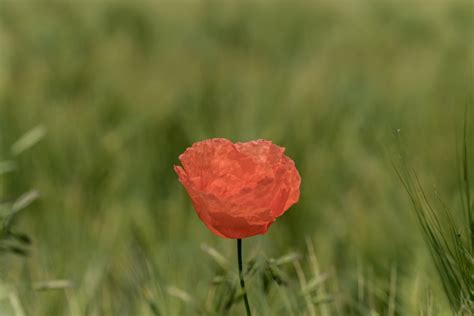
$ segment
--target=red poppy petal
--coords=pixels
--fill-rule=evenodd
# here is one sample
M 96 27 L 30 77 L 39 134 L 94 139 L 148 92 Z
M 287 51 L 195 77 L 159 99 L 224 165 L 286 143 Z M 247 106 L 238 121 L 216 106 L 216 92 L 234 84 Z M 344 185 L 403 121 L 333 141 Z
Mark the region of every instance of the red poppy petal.
M 260 140 L 235 144 L 225 139 L 220 138 L 197 142 L 179 157 L 184 167 L 174 166 L 180 181 L 186 189 L 194 207 L 199 216 L 209 229 L 220 237 L 235 238 L 243 238 L 267 232 L 269 226 L 291 206 L 299 200 L 301 179 L 293 161 L 284 155 L 285 149 L 265 140 Z

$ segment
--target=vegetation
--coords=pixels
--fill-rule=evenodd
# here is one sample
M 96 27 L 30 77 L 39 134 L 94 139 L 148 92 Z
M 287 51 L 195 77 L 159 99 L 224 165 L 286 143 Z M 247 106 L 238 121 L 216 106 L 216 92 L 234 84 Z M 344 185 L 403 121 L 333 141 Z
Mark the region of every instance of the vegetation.
M 468 133 L 467 118 L 465 116 L 463 138 L 460 163 L 460 181 L 459 190 L 461 201 L 461 207 L 454 205 L 460 209 L 456 211 L 451 209 L 438 198 L 438 207 L 434 206 L 421 184 L 416 173 L 410 169 L 403 160 L 403 155 L 401 166 L 397 167 L 398 174 L 410 197 L 420 224 L 433 261 L 436 267 L 446 294 L 454 314 L 470 315 L 474 314 L 474 274 L 474 237 L 473 202 L 471 197 L 468 146 L 467 131 Z
M 5 1 L 0 1 L 0 162 L 0 192 L 2 229 L 0 236 L 0 315 L 243 315 L 234 241 L 215 237 L 198 219 L 172 168 L 181 152 L 194 141 L 212 137 L 225 137 L 235 141 L 265 138 L 287 148 L 287 154 L 294 159 L 303 179 L 301 201 L 273 225 L 267 235 L 243 240 L 245 281 L 254 315 L 468 315 L 472 309 L 472 246 L 473 154 L 474 10 L 473 1 L 348 1 L 258 0 L 232 1 L 86 1 Z M 398 130 L 403 150 L 385 150 L 399 141 L 391 136 Z

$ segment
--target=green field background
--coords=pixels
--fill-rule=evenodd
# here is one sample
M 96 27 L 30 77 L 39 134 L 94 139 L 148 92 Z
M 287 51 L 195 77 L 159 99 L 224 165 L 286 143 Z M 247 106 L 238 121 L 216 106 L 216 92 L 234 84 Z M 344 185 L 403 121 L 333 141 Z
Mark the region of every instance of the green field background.
M 286 148 L 287 155 L 293 158 L 302 177 L 301 201 L 279 218 L 266 235 L 244 240 L 245 258 L 277 258 L 294 251 L 300 254 L 303 272 L 310 276 L 307 241 L 312 240 L 329 300 L 316 305 L 316 312 L 334 315 L 448 315 L 450 311 L 407 196 L 392 167 L 398 133 L 411 167 L 415 168 L 429 191 L 435 185 L 446 204 L 459 207 L 457 156 L 466 101 L 473 96 L 474 50 L 474 2 L 468 1 L 132 1 L 0 1 L 0 160 L 16 159 L 19 169 L 0 177 L 0 198 L 11 199 L 30 189 L 37 189 L 42 197 L 19 215 L 17 227 L 34 239 L 28 258 L 8 255 L 0 259 L 0 315 L 17 315 L 11 303 L 12 292 L 26 315 L 195 315 L 208 302 L 212 279 L 220 271 L 213 258 L 201 249 L 204 244 L 216 249 L 236 268 L 235 241 L 215 237 L 199 220 L 173 169 L 181 153 L 195 141 L 221 136 L 237 142 L 265 138 Z M 262 295 L 257 278 L 248 277 L 250 301 L 256 315 L 288 315 L 288 311 L 279 307 L 286 298 L 297 300 L 300 283 L 292 263 L 282 266 L 290 282 L 283 286 L 272 285 L 269 294 Z M 36 126 L 45 127 L 46 135 L 37 145 L 13 158 L 11 147 L 17 139 Z M 42 291 L 34 290 L 35 283 L 66 278 L 75 285 L 71 288 Z M 229 315 L 244 315 L 240 301 L 230 308 Z M 293 305 L 294 315 L 312 315 L 310 310 Z M 184 299 L 175 293 L 177 289 L 190 295 Z

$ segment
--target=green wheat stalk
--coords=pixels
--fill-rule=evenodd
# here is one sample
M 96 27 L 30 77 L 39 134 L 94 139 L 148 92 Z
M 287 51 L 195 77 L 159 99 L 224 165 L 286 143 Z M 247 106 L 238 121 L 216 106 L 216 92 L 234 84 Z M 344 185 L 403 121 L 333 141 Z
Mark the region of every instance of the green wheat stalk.
M 467 106 L 464 121 L 462 156 L 461 164 L 462 168 L 462 179 L 459 189 L 463 200 L 461 214 L 457 214 L 458 210 L 451 210 L 439 199 L 439 206 L 435 206 L 425 192 L 415 171 L 409 168 L 402 154 L 399 162 L 394 162 L 395 170 L 407 193 L 413 206 L 424 237 L 451 308 L 454 314 L 461 315 L 474 315 L 474 238 L 473 203 L 471 195 L 469 169 Z M 462 223 L 455 220 L 458 215 L 462 215 Z

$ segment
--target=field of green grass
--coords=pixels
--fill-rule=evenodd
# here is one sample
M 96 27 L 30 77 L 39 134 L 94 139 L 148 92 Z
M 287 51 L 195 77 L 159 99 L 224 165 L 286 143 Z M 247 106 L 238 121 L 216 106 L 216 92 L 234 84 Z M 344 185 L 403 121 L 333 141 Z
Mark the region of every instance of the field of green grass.
M 448 205 L 458 226 L 465 224 L 457 211 L 462 208 L 459 171 L 465 119 L 472 124 L 467 133 L 470 157 L 474 157 L 474 33 L 474 2 L 469 0 L 363 1 L 252 0 L 236 1 L 0 1 L 0 214 L 5 214 L 22 194 L 36 190 L 40 197 L 15 216 L 14 232 L 27 234 L 32 241 L 29 246 L 23 235 L 0 241 L 0 315 L 72 315 L 245 315 L 238 284 L 235 241 L 214 236 L 199 220 L 173 169 L 181 153 L 195 141 L 220 136 L 237 142 L 263 138 L 285 147 L 287 155 L 294 159 L 302 178 L 300 201 L 272 225 L 268 234 L 243 240 L 247 287 L 253 315 L 452 315 L 453 309 L 408 195 L 391 163 L 402 154 L 408 167 L 414 169 L 431 200 Z M 472 257 L 466 273 L 473 276 Z M 469 239 L 462 231 L 458 238 Z

